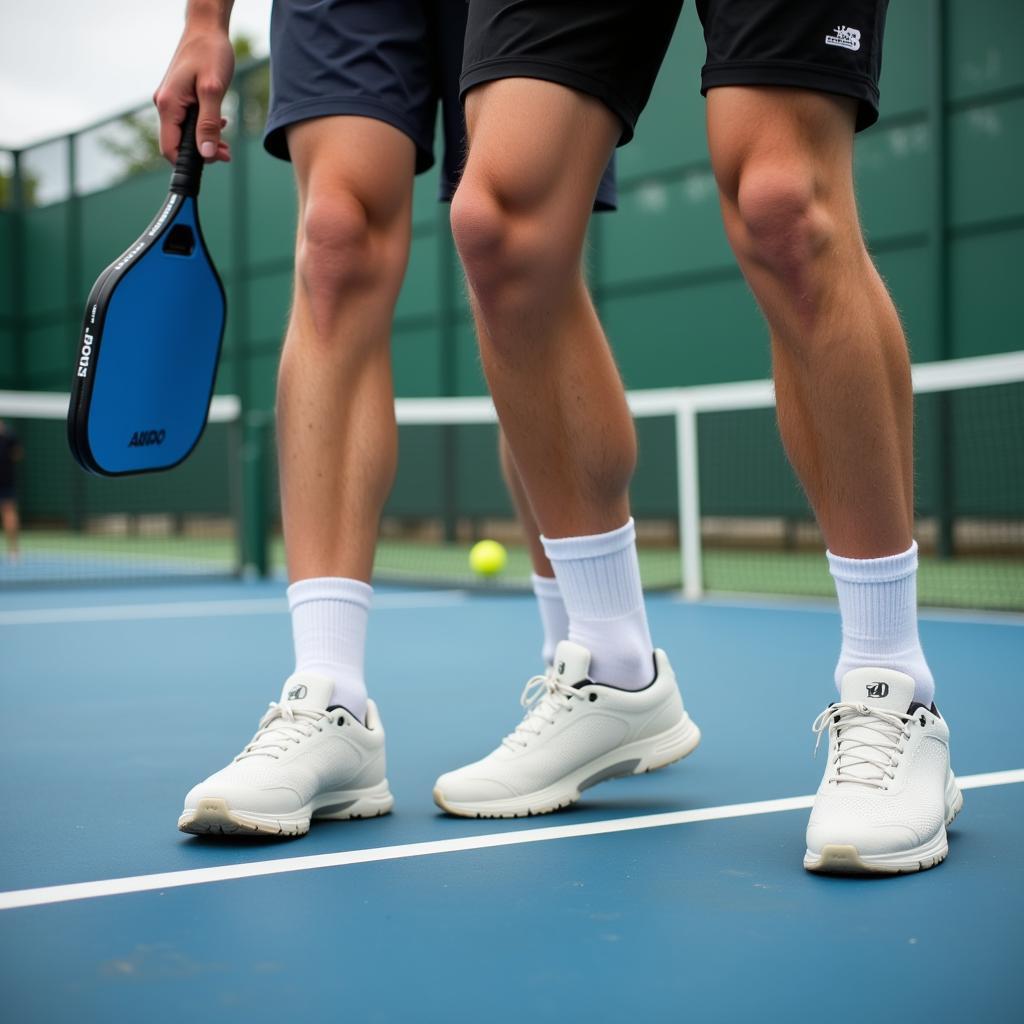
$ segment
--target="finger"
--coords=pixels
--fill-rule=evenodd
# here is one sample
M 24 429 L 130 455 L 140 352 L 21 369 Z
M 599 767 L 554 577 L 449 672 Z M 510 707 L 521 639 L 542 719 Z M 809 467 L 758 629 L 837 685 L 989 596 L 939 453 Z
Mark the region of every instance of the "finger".
M 197 87 L 199 103 L 199 114 L 196 130 L 196 137 L 199 150 L 204 159 L 211 160 L 216 159 L 218 148 L 221 141 L 220 133 L 222 125 L 220 107 L 226 88 L 226 84 L 214 77 L 206 77 L 199 80 Z
M 160 124 L 159 135 L 159 145 L 161 154 L 172 163 L 176 161 L 181 139 L 181 127 L 189 100 L 176 97 L 160 88 L 154 97 L 154 101 L 158 111 Z

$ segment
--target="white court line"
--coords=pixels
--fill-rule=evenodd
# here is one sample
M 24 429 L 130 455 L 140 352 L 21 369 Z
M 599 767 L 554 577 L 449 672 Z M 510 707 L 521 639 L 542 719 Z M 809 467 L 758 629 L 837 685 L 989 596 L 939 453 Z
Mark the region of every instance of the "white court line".
M 781 612 L 798 611 L 838 615 L 838 606 L 834 598 L 816 597 L 785 597 L 775 598 L 763 595 L 739 593 L 727 596 L 722 594 L 707 595 L 694 602 L 677 593 L 671 599 L 674 603 L 744 610 L 761 610 Z M 979 624 L 1019 626 L 1024 625 L 1024 612 L 932 607 L 925 606 L 918 609 L 918 619 L 925 621 L 979 623 Z
M 286 613 L 288 608 L 286 599 L 281 598 L 156 603 L 131 605 L 87 606 L 60 608 L 46 608 L 5 611 L 0 612 L 0 626 L 84 622 L 256 615 Z M 380 594 L 373 596 L 372 607 L 376 610 L 424 609 L 434 607 L 448 607 L 463 603 L 467 597 L 467 592 L 459 590 L 402 594 Z
M 0 892 L 0 911 L 35 906 L 278 874 L 538 842 L 742 817 L 809 808 L 815 798 L 811 795 L 560 826 L 507 831 L 499 833 L 385 847 L 245 863 L 19 890 Z M 963 790 L 1024 782 L 1024 769 L 959 777 L 958 781 Z
M 282 598 L 153 603 L 133 605 L 87 606 L 0 611 L 0 626 L 180 618 L 274 614 L 287 612 L 287 602 Z M 719 607 L 786 612 L 794 610 L 838 614 L 834 600 L 792 599 L 777 600 L 752 598 L 705 598 L 701 604 Z M 453 606 L 463 603 L 471 596 L 465 590 L 443 590 L 418 593 L 378 594 L 373 598 L 373 608 L 398 610 Z M 1024 613 L 921 609 L 918 617 L 923 620 L 967 622 L 1017 626 L 1024 625 Z M 690 603 L 681 598 L 672 598 L 681 603 Z

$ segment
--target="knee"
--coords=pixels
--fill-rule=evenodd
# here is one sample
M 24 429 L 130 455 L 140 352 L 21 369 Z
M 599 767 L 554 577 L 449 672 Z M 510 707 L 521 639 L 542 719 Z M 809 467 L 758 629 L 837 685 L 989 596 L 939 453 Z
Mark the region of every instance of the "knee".
M 397 293 L 404 267 L 404 251 L 394 229 L 375 227 L 368 207 L 351 191 L 339 191 L 311 196 L 307 201 L 300 226 L 296 252 L 297 287 L 301 289 L 317 326 L 328 326 L 352 298 L 370 292 Z
M 736 222 L 730 232 L 740 262 L 751 262 L 775 276 L 795 285 L 807 285 L 817 262 L 833 245 L 836 233 L 834 217 L 816 187 L 814 174 L 808 167 L 754 165 L 739 170 L 733 206 Z
M 497 260 L 507 260 L 511 228 L 510 219 L 495 195 L 489 190 L 463 179 L 452 200 L 450 211 L 450 220 L 453 238 L 465 271 L 472 285 L 485 282 Z
M 543 305 L 546 293 L 557 294 L 558 288 L 578 270 L 579 254 L 547 227 L 542 205 L 530 202 L 528 198 L 504 194 L 489 183 L 465 176 L 453 199 L 451 210 L 452 233 L 470 286 L 482 314 L 509 314 Z

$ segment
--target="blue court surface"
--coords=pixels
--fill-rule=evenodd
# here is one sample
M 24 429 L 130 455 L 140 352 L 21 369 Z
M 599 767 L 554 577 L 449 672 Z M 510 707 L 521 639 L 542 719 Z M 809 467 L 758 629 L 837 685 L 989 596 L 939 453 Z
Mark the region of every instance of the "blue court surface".
M 968 791 L 945 864 L 922 874 L 874 880 L 815 877 L 801 869 L 806 812 L 823 767 L 812 754 L 811 721 L 830 698 L 839 619 L 827 606 L 680 602 L 667 595 L 652 596 L 648 608 L 656 641 L 669 650 L 704 742 L 688 760 L 658 773 L 606 783 L 560 814 L 510 821 L 466 821 L 443 816 L 431 802 L 431 783 L 440 772 L 484 754 L 518 721 L 520 686 L 539 664 L 539 634 L 532 597 L 432 591 L 379 590 L 371 626 L 367 671 L 387 729 L 394 814 L 369 821 L 317 823 L 305 839 L 267 842 L 188 837 L 175 830 L 185 790 L 239 751 L 290 668 L 291 637 L 280 584 L 209 583 L 201 586 L 51 589 L 0 594 L 0 674 L 5 708 L 0 724 L 5 820 L 0 867 L 0 972 L 6 1021 L 229 1020 L 451 1021 L 1020 1021 L 1024 940 L 1024 760 L 1019 705 L 1024 646 L 1024 618 L 932 613 L 921 623 L 925 646 L 939 681 L 939 706 L 952 725 L 954 767 Z

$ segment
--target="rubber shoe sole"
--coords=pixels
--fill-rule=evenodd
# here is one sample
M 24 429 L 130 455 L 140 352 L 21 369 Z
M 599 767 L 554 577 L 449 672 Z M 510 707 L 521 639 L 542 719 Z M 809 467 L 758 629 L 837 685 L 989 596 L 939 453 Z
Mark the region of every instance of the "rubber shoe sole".
M 556 811 L 575 803 L 586 789 L 610 779 L 642 774 L 664 768 L 688 756 L 700 744 L 701 731 L 687 714 L 677 725 L 663 733 L 618 748 L 590 762 L 542 790 L 505 799 L 482 802 L 459 802 L 448 800 L 437 786 L 433 791 L 434 802 L 444 811 L 455 816 L 478 818 L 512 818 L 540 815 Z
M 843 875 L 862 875 L 911 873 L 931 868 L 941 863 L 948 854 L 948 840 L 946 830 L 963 808 L 963 795 L 951 776 L 952 788 L 947 787 L 947 816 L 943 827 L 934 838 L 916 848 L 891 854 L 861 855 L 854 845 L 826 844 L 818 855 L 806 850 L 804 861 L 805 870 L 817 873 Z
M 381 816 L 391 812 L 394 802 L 386 780 L 370 789 L 344 791 L 322 794 L 313 802 L 288 815 L 271 815 L 231 808 L 226 800 L 218 798 L 203 798 L 194 810 L 187 810 L 179 817 L 178 830 L 196 835 L 272 836 L 285 837 L 301 836 L 309 831 L 311 819 L 330 820 L 352 820 Z

